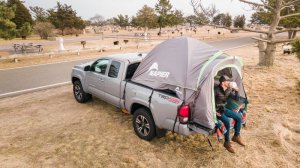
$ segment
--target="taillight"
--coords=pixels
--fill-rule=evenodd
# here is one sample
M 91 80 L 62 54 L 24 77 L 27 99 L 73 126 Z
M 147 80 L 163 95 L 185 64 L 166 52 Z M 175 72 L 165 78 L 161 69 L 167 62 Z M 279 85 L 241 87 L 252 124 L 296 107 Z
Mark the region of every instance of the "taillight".
M 183 105 L 185 106 L 180 107 L 179 112 L 179 122 L 182 124 L 186 124 L 188 122 L 190 113 L 190 109 L 188 105 Z

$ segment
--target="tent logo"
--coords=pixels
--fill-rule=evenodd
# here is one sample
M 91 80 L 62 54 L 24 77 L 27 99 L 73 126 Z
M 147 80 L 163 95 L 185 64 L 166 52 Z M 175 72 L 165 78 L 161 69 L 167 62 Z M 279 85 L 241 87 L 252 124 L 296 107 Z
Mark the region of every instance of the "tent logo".
M 168 77 L 170 73 L 171 72 L 167 72 L 159 71 L 158 65 L 155 61 L 150 67 L 147 72 L 149 72 L 149 75 L 155 77 L 168 78 Z

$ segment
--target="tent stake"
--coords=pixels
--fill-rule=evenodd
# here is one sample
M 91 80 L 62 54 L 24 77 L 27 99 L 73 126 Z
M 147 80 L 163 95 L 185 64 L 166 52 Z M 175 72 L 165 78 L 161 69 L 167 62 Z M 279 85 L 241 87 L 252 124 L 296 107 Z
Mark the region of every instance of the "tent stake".
M 207 139 L 210 146 L 212 150 L 213 151 L 214 151 L 211 141 L 208 137 L 207 135 Z

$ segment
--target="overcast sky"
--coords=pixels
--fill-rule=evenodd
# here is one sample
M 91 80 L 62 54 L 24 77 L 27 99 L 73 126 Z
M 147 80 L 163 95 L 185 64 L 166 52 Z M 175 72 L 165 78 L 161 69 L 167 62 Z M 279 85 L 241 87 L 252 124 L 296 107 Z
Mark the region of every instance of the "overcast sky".
M 154 7 L 158 0 L 60 0 L 59 2 L 71 5 L 74 10 L 76 10 L 78 15 L 84 19 L 88 19 L 95 15 L 95 14 L 99 14 L 103 16 L 107 19 L 115 16 L 119 14 L 126 14 L 132 16 L 136 14 L 139 9 L 145 4 L 151 7 Z M 238 0 L 202 0 L 204 4 L 208 6 L 210 3 L 214 3 L 220 12 L 224 13 L 228 12 L 234 16 L 242 14 L 245 14 L 246 17 L 249 18 L 253 12 L 250 9 L 248 5 L 238 2 Z M 184 11 L 185 16 L 192 14 L 194 13 L 190 4 L 190 0 L 170 0 L 174 8 Z M 26 7 L 33 6 L 38 6 L 42 7 L 46 9 L 52 8 L 56 6 L 56 0 L 24 0 Z

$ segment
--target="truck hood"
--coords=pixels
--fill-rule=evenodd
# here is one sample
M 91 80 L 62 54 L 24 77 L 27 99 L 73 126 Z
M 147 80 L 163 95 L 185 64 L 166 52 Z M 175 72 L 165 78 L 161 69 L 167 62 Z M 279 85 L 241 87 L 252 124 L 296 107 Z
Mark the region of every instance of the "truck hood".
M 84 69 L 85 66 L 90 65 L 95 61 L 91 61 L 89 62 L 77 65 L 74 66 L 74 68 L 80 69 Z

